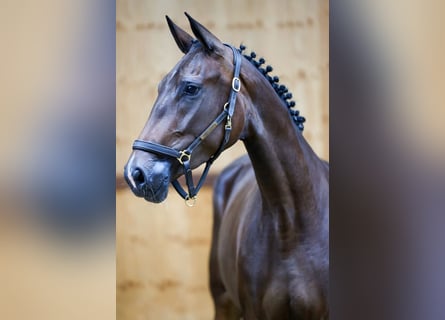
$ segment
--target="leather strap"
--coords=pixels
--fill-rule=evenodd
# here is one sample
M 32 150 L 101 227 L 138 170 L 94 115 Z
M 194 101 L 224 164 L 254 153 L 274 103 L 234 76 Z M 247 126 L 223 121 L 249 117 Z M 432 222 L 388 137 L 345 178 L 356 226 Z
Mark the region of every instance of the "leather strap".
M 177 158 L 181 155 L 179 151 L 170 147 L 161 145 L 156 143 L 149 142 L 140 140 L 135 140 L 133 144 L 133 150 L 140 150 L 142 151 L 155 153 L 161 155 L 167 155 L 172 157 Z

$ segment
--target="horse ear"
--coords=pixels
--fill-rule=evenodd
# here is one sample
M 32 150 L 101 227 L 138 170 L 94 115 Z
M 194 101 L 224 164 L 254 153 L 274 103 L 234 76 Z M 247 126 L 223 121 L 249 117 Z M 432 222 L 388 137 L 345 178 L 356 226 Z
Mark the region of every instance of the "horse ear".
M 185 31 L 179 27 L 167 16 L 166 17 L 166 18 L 170 31 L 176 42 L 180 50 L 185 54 L 188 52 L 192 44 L 193 39 L 194 38 Z
M 212 52 L 215 51 L 219 50 L 223 50 L 223 43 L 207 29 L 202 25 L 194 19 L 186 12 L 185 13 L 185 14 L 189 20 L 191 28 L 194 34 L 198 39 L 205 47 L 207 50 Z

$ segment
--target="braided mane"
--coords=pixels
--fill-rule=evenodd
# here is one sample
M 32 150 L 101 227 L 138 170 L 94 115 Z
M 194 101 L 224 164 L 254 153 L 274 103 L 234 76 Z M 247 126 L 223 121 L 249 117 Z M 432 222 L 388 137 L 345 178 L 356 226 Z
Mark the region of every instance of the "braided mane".
M 260 72 L 270 83 L 276 92 L 279 96 L 286 104 L 288 108 L 292 118 L 294 122 L 300 131 L 303 131 L 304 127 L 303 123 L 307 120 L 304 117 L 300 115 L 298 110 L 294 108 L 296 104 L 292 99 L 292 94 L 286 86 L 279 84 L 279 76 L 271 76 L 267 74 L 274 69 L 269 65 L 267 65 L 266 68 L 261 67 L 265 62 L 265 58 L 259 58 L 258 61 L 256 59 L 256 53 L 252 51 L 249 55 L 243 54 L 243 51 L 247 48 L 243 45 L 240 45 L 239 50 L 248 61 L 257 68 Z

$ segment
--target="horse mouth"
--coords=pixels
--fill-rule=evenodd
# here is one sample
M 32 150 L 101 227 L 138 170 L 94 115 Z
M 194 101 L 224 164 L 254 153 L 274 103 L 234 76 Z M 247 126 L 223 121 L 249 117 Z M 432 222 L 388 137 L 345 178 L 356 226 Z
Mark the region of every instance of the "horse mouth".
M 160 203 L 164 201 L 167 197 L 168 193 L 168 181 L 166 184 L 162 183 L 159 187 L 155 188 L 154 188 L 150 186 L 146 186 L 143 190 L 143 196 L 142 196 L 146 201 L 154 203 Z
M 166 183 L 162 183 L 161 185 L 157 186 L 150 185 L 144 184 L 137 187 L 134 187 L 130 185 L 132 191 L 135 196 L 142 198 L 149 202 L 156 203 L 160 203 L 164 201 L 167 197 L 168 193 L 168 182 Z

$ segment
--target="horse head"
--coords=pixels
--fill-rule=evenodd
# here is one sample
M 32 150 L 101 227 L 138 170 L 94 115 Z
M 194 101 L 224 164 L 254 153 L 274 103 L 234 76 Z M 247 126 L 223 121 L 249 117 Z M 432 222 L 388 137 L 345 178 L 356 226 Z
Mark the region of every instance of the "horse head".
M 241 94 L 236 103 L 236 97 L 242 82 L 238 79 L 241 62 L 241 56 L 236 49 L 223 44 L 218 38 L 186 13 L 196 39 L 183 30 L 166 17 L 169 28 L 177 45 L 184 55 L 172 70 L 159 83 L 157 97 L 148 119 L 133 147 L 133 151 L 124 169 L 125 178 L 135 195 L 151 202 L 160 203 L 167 197 L 169 183 L 173 181 L 176 189 L 187 200 L 194 197 L 202 184 L 201 180 L 196 189 L 191 178 L 191 170 L 205 163 L 209 166 L 222 151 L 236 142 L 242 135 L 245 116 Z M 188 192 L 181 188 L 175 180 L 184 174 L 187 180 Z M 234 76 L 234 70 L 238 67 L 238 75 Z

